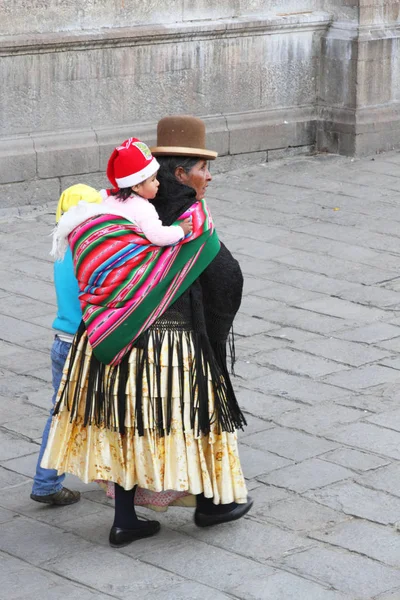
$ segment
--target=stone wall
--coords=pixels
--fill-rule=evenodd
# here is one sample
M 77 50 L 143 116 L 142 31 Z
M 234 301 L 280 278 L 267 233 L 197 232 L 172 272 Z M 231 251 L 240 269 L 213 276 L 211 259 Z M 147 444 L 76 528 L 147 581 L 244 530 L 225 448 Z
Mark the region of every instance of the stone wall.
M 400 3 L 396 0 L 357 0 L 357 19 L 333 22 L 324 35 L 322 41 L 318 90 L 317 144 L 319 149 L 350 155 L 362 155 L 389 150 L 400 147 Z
M 146 24 L 165 24 L 244 17 L 272 16 L 310 11 L 328 11 L 337 16 L 352 16 L 355 3 L 335 0 L 169 0 L 165 2 L 158 0 L 84 0 L 11 0 L 5 0 L 0 6 L 0 35 L 6 35 L 61 32 L 61 31 L 98 30 L 105 28 L 131 27 Z
M 170 0 L 167 4 L 158 0 L 7 0 L 0 5 L 0 183 L 3 207 L 27 204 L 40 204 L 57 198 L 62 188 L 80 180 L 98 186 L 105 186 L 104 171 L 111 149 L 129 135 L 136 135 L 153 144 L 157 119 L 169 113 L 193 113 L 206 119 L 209 144 L 221 154 L 214 167 L 222 171 L 254 160 L 265 161 L 289 152 L 308 152 L 318 140 L 319 148 L 346 153 L 380 150 L 379 134 L 368 132 L 375 107 L 381 105 L 379 91 L 385 86 L 387 119 L 393 132 L 393 109 L 399 93 L 399 69 L 397 37 L 398 3 L 385 0 Z M 372 106 L 361 129 L 361 103 Z M 376 31 L 376 47 L 368 41 L 371 30 Z M 362 78 L 363 86 L 355 85 L 356 78 Z M 386 145 L 396 143 L 394 134 Z M 371 76 L 378 70 L 379 82 Z

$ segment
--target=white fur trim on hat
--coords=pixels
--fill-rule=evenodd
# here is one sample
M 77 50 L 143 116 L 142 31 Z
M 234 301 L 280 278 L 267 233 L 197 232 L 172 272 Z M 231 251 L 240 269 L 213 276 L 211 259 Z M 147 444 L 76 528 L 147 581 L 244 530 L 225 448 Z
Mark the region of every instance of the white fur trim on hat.
M 140 171 L 122 178 L 114 178 L 119 188 L 124 188 L 131 187 L 140 183 L 141 183 L 156 173 L 160 167 L 158 161 L 153 157 L 152 161 L 143 169 Z

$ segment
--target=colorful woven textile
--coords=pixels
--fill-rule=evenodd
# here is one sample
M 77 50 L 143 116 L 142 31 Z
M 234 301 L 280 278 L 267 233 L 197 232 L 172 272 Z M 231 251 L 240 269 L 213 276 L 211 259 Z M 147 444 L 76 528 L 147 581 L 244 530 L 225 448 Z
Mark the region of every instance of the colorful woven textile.
M 74 258 L 75 270 L 81 292 L 80 299 L 89 340 L 96 358 L 106 364 L 118 364 L 140 336 L 199 276 L 219 252 L 220 245 L 206 202 L 202 200 L 194 203 L 180 218 L 192 217 L 193 233 L 173 246 L 161 247 L 151 244 L 136 226 L 118 215 L 102 214 L 89 218 L 75 228 L 68 237 Z

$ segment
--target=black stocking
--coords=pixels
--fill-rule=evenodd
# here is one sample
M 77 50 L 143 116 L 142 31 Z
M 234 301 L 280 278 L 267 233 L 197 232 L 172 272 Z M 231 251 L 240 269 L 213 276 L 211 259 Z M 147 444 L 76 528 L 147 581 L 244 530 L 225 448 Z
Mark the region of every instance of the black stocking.
M 198 509 L 200 513 L 209 515 L 222 514 L 227 513 L 231 511 L 238 506 L 237 503 L 233 502 L 228 504 L 223 504 L 215 505 L 212 498 L 206 498 L 203 493 L 196 496 L 197 509 Z
M 134 504 L 134 497 L 137 486 L 135 486 L 130 490 L 126 490 L 119 485 L 115 483 L 115 514 L 113 526 L 123 529 L 136 529 L 141 528 L 145 523 L 147 526 L 147 521 L 143 521 L 139 520 L 136 514 Z

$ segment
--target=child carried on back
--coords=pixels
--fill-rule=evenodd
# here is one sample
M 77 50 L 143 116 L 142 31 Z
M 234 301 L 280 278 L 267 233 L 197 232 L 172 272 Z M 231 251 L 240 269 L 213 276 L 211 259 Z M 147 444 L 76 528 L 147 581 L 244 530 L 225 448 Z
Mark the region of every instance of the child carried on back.
M 161 221 L 155 208 L 149 201 L 156 196 L 159 185 L 157 178 L 157 172 L 159 168 L 159 163 L 152 155 L 147 145 L 135 138 L 129 138 L 113 151 L 107 166 L 107 176 L 113 186 L 113 190 L 102 190 L 102 194 L 105 204 L 139 227 L 150 242 L 159 246 L 173 245 L 192 232 L 192 223 L 190 217 L 183 220 L 178 225 L 164 226 Z

